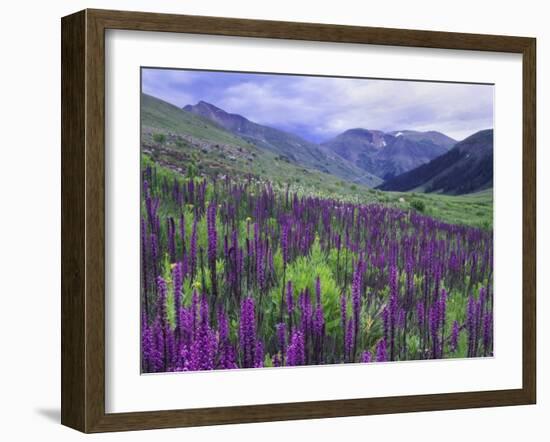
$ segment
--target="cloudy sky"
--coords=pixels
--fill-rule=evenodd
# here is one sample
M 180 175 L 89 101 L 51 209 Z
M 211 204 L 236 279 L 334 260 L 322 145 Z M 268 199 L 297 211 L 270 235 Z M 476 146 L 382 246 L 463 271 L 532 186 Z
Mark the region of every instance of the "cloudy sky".
M 311 141 L 318 142 L 327 140 L 350 128 L 378 129 L 383 131 L 402 130 L 436 130 L 460 140 L 480 130 L 493 127 L 493 86 L 481 85 L 366 79 L 350 79 L 327 77 L 316 77 L 157 69 L 142 69 L 142 91 L 181 107 L 203 100 L 232 113 L 237 113 L 255 122 L 295 133 Z

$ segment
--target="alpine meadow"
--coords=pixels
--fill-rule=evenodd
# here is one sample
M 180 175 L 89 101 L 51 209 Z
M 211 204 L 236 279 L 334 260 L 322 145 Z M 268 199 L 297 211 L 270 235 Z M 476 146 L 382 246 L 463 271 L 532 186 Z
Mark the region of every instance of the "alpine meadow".
M 142 68 L 141 115 L 141 372 L 146 373 L 356 363 L 374 363 L 453 358 L 493 357 L 493 85 L 488 85 L 168 69 Z

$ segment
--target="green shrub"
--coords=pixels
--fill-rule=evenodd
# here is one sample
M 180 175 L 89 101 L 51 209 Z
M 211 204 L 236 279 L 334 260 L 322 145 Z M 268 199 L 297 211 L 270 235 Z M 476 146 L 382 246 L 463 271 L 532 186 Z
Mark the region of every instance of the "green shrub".
M 161 144 L 163 144 L 166 140 L 166 135 L 162 133 L 156 133 L 154 134 L 153 135 L 153 140 L 158 143 Z
M 411 208 L 412 208 L 420 212 L 424 212 L 426 208 L 425 203 L 425 202 L 419 199 L 412 199 L 410 203 Z

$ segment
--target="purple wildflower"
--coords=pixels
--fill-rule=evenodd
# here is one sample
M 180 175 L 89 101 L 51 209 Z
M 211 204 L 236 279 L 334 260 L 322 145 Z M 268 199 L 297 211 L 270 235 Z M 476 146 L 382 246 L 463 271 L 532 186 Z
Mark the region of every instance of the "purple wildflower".
M 468 357 L 472 357 L 476 356 L 477 351 L 476 350 L 477 343 L 476 330 L 477 327 L 476 322 L 476 303 L 474 297 L 470 295 L 467 306 L 466 317 L 466 326 L 468 334 Z
M 254 366 L 255 356 L 256 334 L 255 315 L 254 300 L 251 298 L 245 298 L 241 303 L 240 323 L 239 330 L 239 340 L 242 362 L 242 366 L 246 368 Z
M 361 360 L 361 362 L 364 363 L 370 363 L 372 360 L 372 355 L 370 351 L 366 350 L 362 353 Z
M 278 345 L 279 350 L 281 354 L 281 358 L 284 362 L 285 358 L 286 352 L 286 324 L 284 323 L 280 323 L 276 325 L 276 330 Z
M 455 320 L 453 323 L 450 342 L 450 348 L 453 353 L 457 350 L 458 346 L 459 332 L 459 326 L 458 321 Z
M 263 342 L 259 339 L 256 343 L 255 349 L 254 362 L 254 366 L 255 368 L 259 368 L 263 367 L 264 363 L 264 349 Z
M 296 331 L 292 333 L 289 348 L 288 346 L 287 363 L 288 366 L 297 366 L 305 364 L 305 355 L 304 336 L 301 331 Z
M 378 343 L 376 349 L 376 362 L 386 362 L 387 360 L 386 346 L 386 342 L 384 338 L 382 338 Z

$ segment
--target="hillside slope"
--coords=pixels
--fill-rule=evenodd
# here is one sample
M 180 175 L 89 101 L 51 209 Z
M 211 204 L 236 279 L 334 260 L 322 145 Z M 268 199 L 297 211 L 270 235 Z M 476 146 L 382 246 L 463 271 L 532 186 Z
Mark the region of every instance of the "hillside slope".
M 333 152 L 327 152 L 319 146 L 290 133 L 251 121 L 241 115 L 229 113 L 207 102 L 200 101 L 196 104 L 184 106 L 183 110 L 210 120 L 236 135 L 278 155 L 283 159 L 307 168 L 313 169 L 342 178 L 347 181 L 364 184 L 373 187 L 381 183 L 379 178 L 349 162 Z
M 289 185 L 299 186 L 324 194 L 334 193 L 344 197 L 369 190 L 363 185 L 345 182 L 338 177 L 300 166 L 272 152 L 258 147 L 254 144 L 235 135 L 208 119 L 195 115 L 154 97 L 142 93 L 141 106 L 141 151 L 143 156 L 151 159 L 159 165 L 176 172 L 186 174 L 192 169 L 196 174 L 212 176 L 253 177 L 269 180 L 282 187 Z
M 455 195 L 476 192 L 491 188 L 493 184 L 493 129 L 478 132 L 458 143 L 447 153 L 419 167 L 387 181 L 378 187 L 382 190 L 399 191 L 412 191 L 435 192 Z

